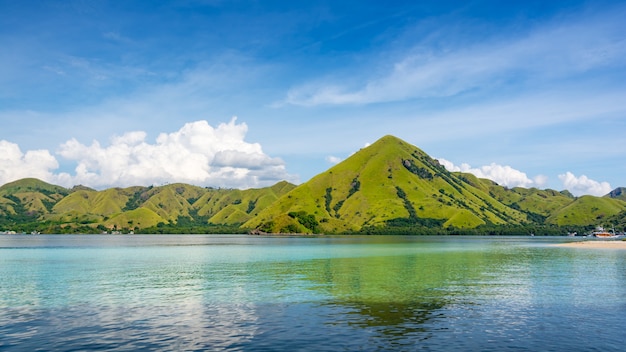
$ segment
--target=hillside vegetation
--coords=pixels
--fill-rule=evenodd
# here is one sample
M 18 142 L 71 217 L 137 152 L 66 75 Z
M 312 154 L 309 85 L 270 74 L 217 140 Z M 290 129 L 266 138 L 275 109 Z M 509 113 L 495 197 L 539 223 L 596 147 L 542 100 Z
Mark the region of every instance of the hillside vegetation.
M 626 205 L 623 188 L 619 188 L 604 197 L 575 197 L 565 191 L 516 188 L 510 189 L 471 174 L 450 172 L 420 149 L 393 136 L 386 136 L 347 159 L 298 186 L 282 181 L 270 187 L 244 190 L 206 188 L 185 184 L 143 187 L 113 188 L 100 191 L 81 186 L 67 189 L 34 179 L 24 179 L 0 186 L 0 230 L 38 231 L 51 233 L 121 231 L 125 232 L 176 233 L 246 232 L 252 230 L 259 233 L 442 233 L 448 234 L 485 233 L 493 234 L 541 232 L 553 234 L 588 230 L 598 225 L 615 226 L 623 231 L 626 221 Z
M 232 232 L 244 222 L 255 216 L 259 211 L 296 186 L 286 182 L 280 182 L 271 187 L 258 189 L 240 190 L 205 188 L 184 184 L 173 184 L 156 187 L 142 187 L 114 188 L 98 191 L 84 187 L 76 187 L 71 190 L 51 185 L 37 179 L 24 179 L 0 187 L 0 229 L 6 230 L 49 233 L 81 232 L 94 233 L 118 231 L 125 232 L 164 232 L 166 229 L 176 233 L 176 228 L 185 228 L 191 232 L 211 232 L 211 229 Z M 238 232 L 247 232 L 242 227 Z

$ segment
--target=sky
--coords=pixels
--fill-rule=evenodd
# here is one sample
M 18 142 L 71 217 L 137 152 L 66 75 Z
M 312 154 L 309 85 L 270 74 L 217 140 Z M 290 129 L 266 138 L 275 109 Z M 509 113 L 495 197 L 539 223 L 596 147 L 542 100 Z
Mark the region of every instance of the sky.
M 508 187 L 568 190 L 577 196 L 588 194 L 599 196 L 626 184 L 626 23 L 626 1 L 350 1 L 199 1 L 0 0 L 0 185 L 29 176 L 67 187 L 80 184 L 98 189 L 183 182 L 206 187 L 253 188 L 269 186 L 284 179 L 299 185 L 385 135 L 393 135 L 422 149 L 452 171 L 470 172 Z

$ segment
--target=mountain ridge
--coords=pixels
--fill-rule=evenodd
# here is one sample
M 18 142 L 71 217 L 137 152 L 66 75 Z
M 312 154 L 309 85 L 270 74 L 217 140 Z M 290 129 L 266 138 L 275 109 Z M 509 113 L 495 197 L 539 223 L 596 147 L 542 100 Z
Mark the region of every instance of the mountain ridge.
M 480 179 L 470 174 L 449 172 L 437 161 L 415 146 L 393 136 L 384 136 L 373 144 L 360 150 L 345 160 L 298 187 L 243 225 L 267 232 L 300 232 L 309 233 L 320 231 L 333 233 L 370 231 L 391 226 L 401 226 L 405 229 L 428 228 L 465 229 L 490 226 L 526 226 L 538 224 L 560 226 L 575 225 L 579 226 L 595 224 L 605 216 L 623 219 L 626 203 L 618 200 L 607 201 L 589 196 L 600 204 L 601 212 L 594 218 L 581 216 L 584 209 L 595 209 L 599 207 L 584 205 L 585 201 L 563 191 L 515 188 L 509 189 L 489 180 Z M 315 219 L 314 228 L 306 227 L 301 218 Z M 559 215 L 567 205 L 576 209 L 569 215 Z M 577 214 L 581 221 L 570 218 Z
M 386 135 L 367 147 L 361 149 L 345 160 L 297 186 L 283 180 L 269 187 L 245 190 L 204 187 L 178 183 L 161 186 L 137 186 L 99 190 L 78 186 L 68 189 L 31 178 L 10 182 L 0 187 L 0 226 L 27 229 L 26 222 L 38 231 L 158 231 L 183 227 L 191 230 L 216 225 L 238 228 L 241 233 L 252 229 L 270 233 L 366 233 L 386 230 L 417 231 L 428 229 L 462 230 L 466 229 L 541 226 L 596 226 L 608 221 L 619 224 L 626 223 L 626 202 L 624 189 L 620 187 L 603 197 L 575 197 L 566 191 L 516 187 L 510 189 L 468 173 L 450 172 L 437 161 L 419 148 L 391 135 Z

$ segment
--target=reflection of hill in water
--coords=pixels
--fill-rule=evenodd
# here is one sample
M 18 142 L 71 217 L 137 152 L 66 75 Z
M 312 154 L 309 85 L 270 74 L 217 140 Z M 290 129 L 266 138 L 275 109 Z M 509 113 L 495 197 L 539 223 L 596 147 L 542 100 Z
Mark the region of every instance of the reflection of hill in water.
M 434 300 L 429 302 L 383 303 L 373 303 L 369 302 L 353 303 L 347 303 L 346 305 L 354 309 L 348 314 L 349 318 L 348 325 L 364 328 L 377 328 L 380 334 L 392 339 L 396 337 L 401 338 L 409 334 L 422 333 L 429 333 L 433 330 L 426 327 L 427 323 L 438 316 L 437 311 L 445 307 L 447 302 Z
M 443 308 L 462 299 L 466 301 L 468 293 L 476 289 L 487 275 L 491 276 L 503 266 L 509 259 L 499 254 L 468 250 L 441 251 L 435 250 L 408 255 L 347 258 L 334 258 L 312 261 L 302 268 L 304 277 L 316 283 L 315 287 L 332 297 L 328 305 L 340 305 L 348 309 L 350 318 L 347 324 L 364 327 L 389 327 L 389 333 L 404 333 L 420 330 L 420 326 L 437 316 Z M 493 263 L 499 263 L 494 268 Z

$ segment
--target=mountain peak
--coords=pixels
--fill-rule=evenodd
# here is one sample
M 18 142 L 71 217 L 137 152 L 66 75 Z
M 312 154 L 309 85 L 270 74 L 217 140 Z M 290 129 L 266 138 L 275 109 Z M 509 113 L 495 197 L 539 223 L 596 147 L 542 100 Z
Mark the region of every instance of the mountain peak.
M 377 140 L 377 142 L 386 143 L 406 143 L 406 142 L 399 138 L 395 136 L 391 135 L 385 135 Z
M 606 197 L 624 200 L 626 201 L 626 187 L 618 187 L 606 195 Z
M 412 148 L 416 148 L 407 142 L 395 136 L 391 135 L 385 135 L 370 145 L 370 147 L 406 147 L 408 146 Z
M 0 194 L 4 194 L 13 193 L 20 191 L 50 191 L 65 194 L 69 193 L 69 191 L 61 186 L 53 185 L 36 178 L 26 178 L 10 182 L 5 184 L 0 187 Z
M 496 201 L 486 192 L 471 185 L 460 176 L 449 172 L 437 161 L 415 146 L 391 135 L 386 135 L 369 146 L 358 151 L 345 160 L 294 189 L 287 197 L 283 197 L 245 225 L 259 228 L 267 232 L 314 232 L 320 230 L 326 232 L 348 232 L 383 226 L 453 227 L 470 228 L 485 224 L 520 224 L 525 220 L 523 214 Z M 313 219 L 320 223 L 314 228 L 307 226 L 314 223 Z M 283 214 L 293 214 L 290 218 Z

